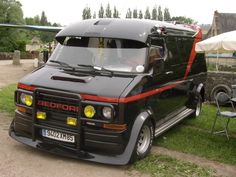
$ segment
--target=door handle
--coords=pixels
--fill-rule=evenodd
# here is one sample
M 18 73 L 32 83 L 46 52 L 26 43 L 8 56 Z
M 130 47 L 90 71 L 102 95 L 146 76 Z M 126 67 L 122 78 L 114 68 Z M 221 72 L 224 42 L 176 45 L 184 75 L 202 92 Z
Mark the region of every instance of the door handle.
M 173 71 L 168 71 L 164 73 L 167 75 L 172 74 L 173 74 Z

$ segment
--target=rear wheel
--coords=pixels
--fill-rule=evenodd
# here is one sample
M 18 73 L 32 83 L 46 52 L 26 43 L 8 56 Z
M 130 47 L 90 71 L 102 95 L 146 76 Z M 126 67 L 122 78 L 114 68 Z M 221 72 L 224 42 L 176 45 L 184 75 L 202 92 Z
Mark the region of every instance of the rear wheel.
M 139 133 L 139 135 L 137 139 L 136 146 L 135 146 L 131 160 L 131 162 L 135 161 L 136 160 L 142 159 L 147 156 L 147 155 L 150 151 L 153 141 L 154 134 L 153 125 L 150 120 L 146 120 L 143 125 Z

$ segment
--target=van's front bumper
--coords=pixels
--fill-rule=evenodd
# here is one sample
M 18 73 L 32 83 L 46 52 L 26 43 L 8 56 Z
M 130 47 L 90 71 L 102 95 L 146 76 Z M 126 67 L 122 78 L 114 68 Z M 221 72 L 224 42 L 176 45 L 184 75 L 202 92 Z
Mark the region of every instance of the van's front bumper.
M 79 148 L 71 146 L 67 146 L 67 144 L 62 142 L 48 139 L 45 140 L 40 134 L 37 130 L 34 136 L 32 132 L 33 122 L 29 118 L 17 111 L 16 110 L 16 115 L 14 120 L 13 120 L 9 129 L 9 135 L 14 139 L 22 143 L 36 148 L 41 150 L 60 155 L 73 158 L 80 159 L 108 164 L 119 165 L 124 165 L 128 163 L 130 159 L 134 145 L 133 143 L 128 142 L 128 140 L 124 140 L 127 135 L 127 132 L 116 132 L 112 133 L 101 130 L 95 130 L 83 127 L 83 131 L 82 135 L 78 135 L 81 137 L 81 144 Z M 38 130 L 42 128 L 52 129 L 52 127 L 43 126 L 45 127 L 36 127 Z M 55 130 L 60 131 L 60 129 L 53 128 Z

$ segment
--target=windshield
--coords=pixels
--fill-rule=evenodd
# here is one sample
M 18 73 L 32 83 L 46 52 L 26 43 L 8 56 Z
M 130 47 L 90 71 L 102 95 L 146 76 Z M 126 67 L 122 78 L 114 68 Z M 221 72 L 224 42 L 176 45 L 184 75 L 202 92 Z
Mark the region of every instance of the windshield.
M 98 38 L 78 37 L 66 37 L 63 43 L 58 45 L 50 58 L 49 62 L 53 60 L 63 62 L 75 67 L 78 66 L 90 66 L 103 68 L 107 70 L 122 72 L 132 72 L 139 73 L 144 72 L 145 62 L 147 51 L 145 44 L 137 41 L 126 40 L 116 39 Z

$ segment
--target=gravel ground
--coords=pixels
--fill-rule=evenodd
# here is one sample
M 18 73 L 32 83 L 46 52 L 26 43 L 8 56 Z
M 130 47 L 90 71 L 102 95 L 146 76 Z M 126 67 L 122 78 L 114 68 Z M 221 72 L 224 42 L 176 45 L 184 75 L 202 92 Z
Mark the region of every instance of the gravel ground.
M 0 61 L 0 88 L 6 85 L 12 84 L 13 83 L 17 83 L 17 81 L 25 75 L 29 73 L 34 69 L 33 64 L 33 60 L 23 60 L 21 64 L 22 65 L 12 65 L 10 60 L 6 60 L 4 61 Z

